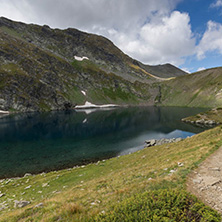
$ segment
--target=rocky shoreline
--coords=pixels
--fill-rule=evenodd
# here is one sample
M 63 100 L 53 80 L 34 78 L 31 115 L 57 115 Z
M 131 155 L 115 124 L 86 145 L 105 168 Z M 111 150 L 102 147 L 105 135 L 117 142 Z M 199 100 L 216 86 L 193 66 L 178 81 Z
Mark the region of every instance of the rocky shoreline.
M 169 139 L 165 138 L 161 138 L 163 139 L 155 140 L 157 139 L 146 140 L 145 142 L 145 146 L 144 148 L 155 146 L 161 145 L 165 144 L 170 143 L 178 142 L 182 140 L 182 138 L 171 138 Z
M 185 118 L 181 120 L 183 121 L 181 122 L 183 122 L 195 125 L 199 127 L 213 127 L 221 124 L 221 123 L 214 120 L 199 119 L 197 120 L 190 120 Z

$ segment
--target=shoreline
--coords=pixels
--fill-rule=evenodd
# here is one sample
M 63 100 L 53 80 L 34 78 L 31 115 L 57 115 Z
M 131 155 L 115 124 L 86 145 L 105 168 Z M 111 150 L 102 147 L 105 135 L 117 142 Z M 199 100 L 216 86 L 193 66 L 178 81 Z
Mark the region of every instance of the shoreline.
M 155 147 L 141 150 L 133 154 L 109 159 L 109 160 L 68 169 L 35 175 L 28 175 L 24 178 L 7 179 L 0 183 L 3 186 L 1 199 L 3 203 L 1 212 L 4 217 L 8 221 L 18 215 L 25 215 L 24 218 L 31 217 L 23 214 L 29 208 L 32 216 L 39 216 L 46 217 L 51 210 L 51 201 L 58 201 L 58 205 L 52 210 L 59 210 L 63 204 L 69 202 L 71 197 L 74 203 L 80 205 L 87 203 L 86 208 L 88 212 L 92 207 L 92 215 L 95 209 L 101 211 L 106 209 L 110 210 L 113 204 L 117 203 L 120 193 L 125 199 L 129 194 L 128 189 L 132 195 L 148 190 L 154 186 L 158 188 L 164 184 L 164 188 L 170 190 L 176 185 L 180 189 L 185 187 L 183 180 L 184 171 L 188 175 L 192 166 L 204 155 L 204 157 L 208 156 L 213 147 L 218 144 L 217 138 L 212 138 L 212 135 L 216 135 L 221 136 L 222 132 L 220 128 L 208 131 L 190 138 L 186 141 L 180 141 L 180 145 L 174 144 L 160 146 L 157 150 Z M 20 209 L 14 205 L 19 201 L 27 201 L 28 206 Z M 81 211 L 80 217 L 87 218 L 85 211 Z M 210 137 L 212 141 L 206 148 L 206 143 Z M 68 213 L 70 208 L 64 208 L 63 211 Z M 32 208 L 37 208 L 32 214 Z M 187 155 L 182 154 L 185 150 Z M 193 148 L 200 146 L 197 150 Z M 40 203 L 42 207 L 38 209 Z M 44 215 L 41 214 L 44 209 Z M 201 147 L 205 147 L 204 151 Z M 166 184 L 166 180 L 170 182 Z M 9 214 L 9 210 L 13 212 Z M 71 214 L 75 216 L 79 214 Z

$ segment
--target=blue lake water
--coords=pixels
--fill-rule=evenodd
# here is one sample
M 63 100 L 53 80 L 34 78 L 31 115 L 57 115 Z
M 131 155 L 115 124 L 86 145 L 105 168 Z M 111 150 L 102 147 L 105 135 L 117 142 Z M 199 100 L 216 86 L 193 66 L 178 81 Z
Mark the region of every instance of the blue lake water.
M 173 138 L 191 136 L 204 130 L 181 122 L 181 118 L 196 114 L 204 109 L 188 108 L 166 107 L 134 107 L 132 108 L 122 108 L 99 110 L 94 110 L 64 111 L 40 113 L 29 113 L 17 114 L 0 118 L 0 178 L 22 176 L 26 173 L 35 173 L 44 172 L 66 168 L 84 164 L 136 151 L 144 147 L 144 141 L 148 139 Z

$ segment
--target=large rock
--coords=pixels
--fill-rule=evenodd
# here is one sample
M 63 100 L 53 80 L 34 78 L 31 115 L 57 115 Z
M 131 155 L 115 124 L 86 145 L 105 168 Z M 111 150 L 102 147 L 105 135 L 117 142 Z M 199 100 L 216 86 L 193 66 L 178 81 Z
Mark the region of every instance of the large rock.
M 174 142 L 178 142 L 182 140 L 182 138 L 173 138 L 169 139 L 164 138 L 157 140 L 154 139 L 148 140 L 145 141 L 146 144 L 145 147 L 149 147 L 154 146 L 161 145 Z
M 152 140 L 146 140 L 145 142 L 147 147 L 150 147 L 155 145 L 156 144 L 156 140 L 154 139 L 150 139 Z
M 15 200 L 14 203 L 14 207 L 17 208 L 21 208 L 26 206 L 30 204 L 32 202 L 28 201 L 24 201 L 26 200 L 19 201 Z

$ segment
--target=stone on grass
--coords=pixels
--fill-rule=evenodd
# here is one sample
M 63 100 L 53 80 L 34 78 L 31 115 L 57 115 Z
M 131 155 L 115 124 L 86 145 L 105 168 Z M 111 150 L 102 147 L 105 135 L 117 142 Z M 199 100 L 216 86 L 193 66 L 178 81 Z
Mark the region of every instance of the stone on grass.
M 42 187 L 50 186 L 47 184 L 49 183 L 46 183 L 42 184 Z
M 14 203 L 14 207 L 17 208 L 21 208 L 26 206 L 30 204 L 32 202 L 28 201 L 24 201 L 26 200 L 19 201 L 15 200 Z
M 26 177 L 31 176 L 33 174 L 27 173 L 23 176 Z
M 44 207 L 43 206 L 45 205 L 42 203 L 40 203 L 34 206 L 34 208 Z

